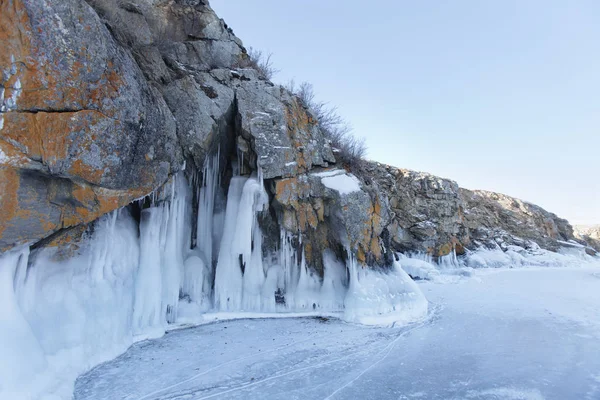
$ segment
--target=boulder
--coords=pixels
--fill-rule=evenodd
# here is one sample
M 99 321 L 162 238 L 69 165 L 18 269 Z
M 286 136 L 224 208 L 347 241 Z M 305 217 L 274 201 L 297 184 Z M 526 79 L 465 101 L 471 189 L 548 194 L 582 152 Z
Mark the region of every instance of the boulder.
M 174 119 L 158 90 L 147 83 L 143 74 L 129 53 L 117 44 L 94 10 L 84 1 L 41 2 L 30 0 L 10 0 L 0 3 L 0 41 L 3 47 L 0 57 L 0 184 L 2 188 L 0 196 L 0 251 L 21 243 L 34 242 L 60 229 L 91 221 L 108 212 L 153 191 L 165 182 L 170 174 L 178 170 L 182 161 L 176 140 Z

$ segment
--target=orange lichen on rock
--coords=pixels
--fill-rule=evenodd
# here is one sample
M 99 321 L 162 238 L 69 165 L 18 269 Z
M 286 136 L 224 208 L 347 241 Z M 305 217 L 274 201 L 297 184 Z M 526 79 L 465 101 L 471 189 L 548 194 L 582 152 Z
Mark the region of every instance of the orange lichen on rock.
M 292 231 L 299 230 L 304 233 L 308 228 L 316 228 L 320 218 L 307 197 L 310 191 L 310 187 L 309 183 L 295 178 L 278 179 L 275 183 L 275 198 L 284 208 L 284 217 L 283 221 L 284 227 Z
M 71 163 L 71 167 L 66 171 L 61 171 L 94 184 L 101 184 L 101 180 L 105 172 L 104 168 L 89 165 L 84 160 L 86 154 L 91 154 L 95 136 L 92 129 L 96 124 L 108 123 L 118 130 L 120 122 L 112 120 L 106 121 L 106 116 L 96 111 L 83 110 L 75 112 L 51 113 L 44 112 L 32 113 L 24 113 L 10 112 L 6 113 L 2 134 L 5 139 L 20 144 L 25 156 L 30 159 L 39 161 L 53 171 L 57 171 L 66 163 Z M 68 159 L 74 156 L 82 156 L 73 160 Z M 97 157 L 103 157 L 102 153 Z
M 68 172 L 72 175 L 80 177 L 91 183 L 99 184 L 104 173 L 104 169 L 99 169 L 94 167 L 87 164 L 81 159 L 78 159 L 73 161 L 72 165 Z
M 19 205 L 18 192 L 20 181 L 19 177 L 16 171 L 12 168 L 0 167 L 0 237 L 2 236 L 14 217 L 16 216 L 19 209 Z
M 453 245 L 450 243 L 445 243 L 438 248 L 437 255 L 438 257 L 442 257 L 447 255 L 451 253 L 453 250 Z
M 124 82 L 121 74 L 109 59 L 102 74 L 97 75 L 97 81 L 90 82 L 82 78 L 88 75 L 89 65 L 100 62 L 84 46 L 74 50 L 63 42 L 56 48 L 47 48 L 47 43 L 38 39 L 47 33 L 33 30 L 27 8 L 22 0 L 0 1 L 0 41 L 2 48 L 0 55 L 0 66 L 13 66 L 17 70 L 16 74 L 11 74 L 8 82 L 3 83 L 10 88 L 15 79 L 19 79 L 22 89 L 18 104 L 20 109 L 47 109 L 46 104 L 53 104 L 54 109 L 65 108 L 60 105 L 79 104 L 81 108 L 103 109 L 104 114 L 112 118 L 117 109 L 104 107 L 106 98 L 116 98 Z
M 311 204 L 307 202 L 302 202 L 297 208 L 298 222 L 298 226 L 301 232 L 305 232 L 309 227 L 313 229 L 317 227 L 318 223 L 318 219 L 316 214 Z
M 28 157 L 32 159 L 50 163 L 55 162 L 68 156 L 66 138 L 69 132 L 69 127 L 70 113 L 65 114 L 31 113 L 25 113 L 9 112 L 5 114 L 4 128 L 2 132 L 3 137 L 12 141 L 20 144 Z
M 9 142 L 3 141 L 0 136 L 0 167 L 18 167 L 25 168 L 31 164 L 31 160 L 28 158 L 13 145 Z
M 80 202 L 75 207 L 67 208 L 63 210 L 61 223 L 63 227 L 68 227 L 90 222 L 105 214 L 117 209 L 125 206 L 135 199 L 142 197 L 148 193 L 149 189 L 143 189 L 120 191 L 104 189 L 87 185 L 76 185 L 72 193 L 73 198 Z
M 285 116 L 287 123 L 288 132 L 292 145 L 298 150 L 296 153 L 296 162 L 299 173 L 305 173 L 310 167 L 310 161 L 306 158 L 311 156 L 304 151 L 304 145 L 308 142 L 308 133 L 317 122 L 300 104 L 298 100 L 294 98 L 291 104 L 285 106 Z

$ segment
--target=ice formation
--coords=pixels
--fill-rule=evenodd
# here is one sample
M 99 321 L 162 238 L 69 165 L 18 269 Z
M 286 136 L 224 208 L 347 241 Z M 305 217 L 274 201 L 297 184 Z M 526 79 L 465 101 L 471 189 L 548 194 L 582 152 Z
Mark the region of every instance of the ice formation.
M 600 266 L 600 256 L 591 256 L 586 253 L 586 247 L 573 242 L 559 242 L 562 246 L 557 253 L 542 249 L 533 242 L 527 243 L 528 248 L 514 245 L 508 245 L 491 249 L 482 247 L 474 251 L 470 251 L 459 257 L 453 252 L 445 256 L 435 259 L 430 255 L 422 253 L 404 254 L 397 254 L 398 263 L 404 271 L 414 279 L 435 280 L 444 279 L 444 275 L 470 275 L 472 270 L 487 268 L 517 268 L 540 267 L 573 267 Z
M 301 235 L 281 230 L 279 249 L 273 254 L 263 253 L 263 236 L 258 220 L 259 214 L 269 208 L 269 200 L 260 175 L 231 177 L 226 199 L 221 187 L 219 153 L 207 160 L 200 182 L 195 175 L 189 181 L 182 173 L 174 177 L 163 191 L 138 202 L 139 218 L 128 207 L 102 217 L 74 254 L 65 260 L 53 249 L 36 250 L 31 256 L 27 247 L 0 255 L 0 284 L 1 288 L 0 339 L 4 349 L 0 362 L 0 398 L 36 399 L 52 392 L 60 398 L 70 398 L 74 380 L 80 373 L 123 352 L 135 341 L 161 336 L 170 327 L 205 321 L 208 315 L 226 312 L 231 316 L 285 313 L 335 314 L 350 321 L 373 324 L 390 324 L 422 318 L 427 312 L 427 301 L 398 264 L 389 271 L 375 271 L 358 264 L 348 251 L 348 260 L 339 259 L 331 250 L 323 254 L 324 271 L 322 277 L 306 265 Z M 193 200 L 198 210 L 194 216 Z
M 454 253 L 436 260 L 424 254 L 399 255 L 391 268 L 378 270 L 358 264 L 346 239 L 339 237 L 346 247 L 345 257 L 341 258 L 329 250 L 323 253 L 323 275 L 314 271 L 306 265 L 301 234 L 281 230 L 279 248 L 267 255 L 258 216 L 269 208 L 269 201 L 260 173 L 252 176 L 232 176 L 226 197 L 222 187 L 218 153 L 206 161 L 201 182 L 194 177 L 189 181 L 182 173 L 174 177 L 162 192 L 138 203 L 139 217 L 127 207 L 100 218 L 93 230 L 71 257 L 64 259 L 52 249 L 36 250 L 32 255 L 27 247 L 0 254 L 0 343 L 4 344 L 0 364 L 0 398 L 37 399 L 44 393 L 54 393 L 60 398 L 70 398 L 73 382 L 80 373 L 123 352 L 135 341 L 160 336 L 169 328 L 205 321 L 210 316 L 270 315 L 335 314 L 351 322 L 390 325 L 415 321 L 427 315 L 428 302 L 411 278 L 436 279 L 442 274 L 484 267 L 572 265 L 596 261 L 585 254 L 585 248 L 566 242 L 563 253 L 552 253 L 533 247 L 527 250 L 517 246 L 472 252 L 460 258 Z M 322 180 L 347 176 L 342 173 L 328 171 L 321 176 Z

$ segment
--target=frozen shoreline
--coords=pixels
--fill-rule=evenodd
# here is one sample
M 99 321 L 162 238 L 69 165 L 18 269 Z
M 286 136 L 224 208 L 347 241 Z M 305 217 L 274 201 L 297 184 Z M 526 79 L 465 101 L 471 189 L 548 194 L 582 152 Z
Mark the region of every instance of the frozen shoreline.
M 401 328 L 366 327 L 342 322 L 336 319 L 294 318 L 228 320 L 169 333 L 162 339 L 138 343 L 117 359 L 99 366 L 78 379 L 75 392 L 77 400 L 112 398 L 137 399 L 280 398 L 317 399 L 327 398 L 404 399 L 422 398 L 433 399 L 581 399 L 596 400 L 600 394 L 600 343 L 600 269 L 588 267 L 575 269 L 553 268 L 503 269 L 478 271 L 471 277 L 462 277 L 451 283 L 422 282 L 418 284 L 436 309 L 426 321 Z

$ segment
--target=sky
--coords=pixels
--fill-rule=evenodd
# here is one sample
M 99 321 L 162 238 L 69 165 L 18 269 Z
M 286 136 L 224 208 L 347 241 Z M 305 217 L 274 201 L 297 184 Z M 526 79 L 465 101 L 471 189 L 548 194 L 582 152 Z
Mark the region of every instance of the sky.
M 369 159 L 405 168 L 428 172 L 457 181 L 463 187 L 501 192 L 539 205 L 577 224 L 600 224 L 600 3 L 596 0 L 519 0 L 485 1 L 478 0 L 434 1 L 375 0 L 368 2 L 353 0 L 212 0 L 211 5 L 248 47 L 271 53 L 275 65 L 280 71 L 273 80 L 278 83 L 307 81 L 313 84 L 318 99 L 337 106 L 339 112 L 352 126 L 356 135 L 366 139 Z

